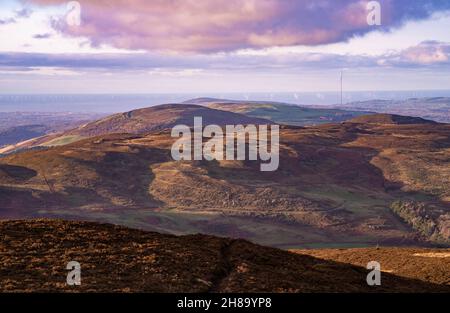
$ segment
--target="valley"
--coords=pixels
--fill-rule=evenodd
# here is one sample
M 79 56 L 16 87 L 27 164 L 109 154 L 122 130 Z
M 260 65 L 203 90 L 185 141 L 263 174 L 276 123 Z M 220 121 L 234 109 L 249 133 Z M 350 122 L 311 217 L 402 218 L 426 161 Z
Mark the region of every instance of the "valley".
M 198 114 L 211 123 L 222 125 L 230 119 L 223 118 L 224 111 L 193 105 L 180 104 L 155 107 L 117 115 L 65 132 L 62 136 L 74 135 L 75 140 L 52 146 L 47 145 L 8 155 L 0 159 L 0 214 L 2 218 L 48 217 L 108 222 L 147 230 L 178 234 L 201 233 L 238 238 L 245 238 L 261 244 L 284 248 L 295 248 L 343 246 L 350 247 L 382 245 L 448 245 L 450 220 L 449 205 L 449 185 L 450 125 L 386 114 L 375 114 L 358 117 L 345 122 L 303 127 L 282 125 L 280 129 L 280 168 L 274 172 L 259 172 L 260 161 L 173 161 L 169 151 L 175 139 L 170 136 L 169 126 L 181 122 L 191 125 Z M 413 223 L 393 208 L 394 203 L 412 203 L 432 213 L 426 218 L 427 230 L 423 231 L 421 224 Z M 233 123 L 267 123 L 263 120 L 232 112 Z M 138 125 L 144 126 L 140 132 Z

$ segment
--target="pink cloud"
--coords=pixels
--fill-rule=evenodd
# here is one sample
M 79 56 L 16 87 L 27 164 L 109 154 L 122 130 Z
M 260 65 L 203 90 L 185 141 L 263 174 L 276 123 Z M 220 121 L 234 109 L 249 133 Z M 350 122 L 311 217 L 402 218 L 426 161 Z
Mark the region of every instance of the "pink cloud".
M 450 43 L 435 41 L 425 41 L 416 45 L 395 53 L 392 53 L 379 57 L 376 62 L 379 66 L 398 67 L 422 67 L 437 66 L 442 68 L 450 66 Z
M 447 43 L 443 43 L 431 41 L 432 42 L 424 42 L 414 47 L 409 48 L 403 52 L 403 58 L 408 61 L 421 64 L 425 64 L 444 63 L 450 61 L 450 45 Z
M 82 25 L 78 27 L 69 27 L 62 19 L 54 25 L 62 32 L 72 36 L 84 36 L 89 38 L 94 45 L 105 43 L 119 48 L 132 49 L 204 52 L 230 51 L 245 48 L 262 48 L 276 46 L 305 45 L 316 45 L 337 42 L 378 29 L 386 30 L 402 24 L 405 20 L 427 18 L 433 11 L 449 9 L 450 4 L 438 4 L 428 1 L 386 0 L 382 1 L 382 27 L 375 27 L 367 25 L 366 5 L 369 0 L 250 0 L 230 0 L 224 1 L 200 0 L 80 0 L 82 8 Z M 67 2 L 62 0 L 27 0 L 39 5 L 63 4 Z

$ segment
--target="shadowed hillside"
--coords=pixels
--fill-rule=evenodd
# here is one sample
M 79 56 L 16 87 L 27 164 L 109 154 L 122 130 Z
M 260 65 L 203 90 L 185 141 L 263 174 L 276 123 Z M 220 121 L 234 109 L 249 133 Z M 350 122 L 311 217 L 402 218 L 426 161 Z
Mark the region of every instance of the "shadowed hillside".
M 424 119 L 417 117 L 413 117 L 397 115 L 389 114 L 371 114 L 369 115 L 364 115 L 351 119 L 349 122 L 365 124 L 363 123 L 374 124 L 394 124 L 398 125 L 413 124 L 437 124 L 436 122 Z
M 276 249 L 259 246 L 243 240 L 236 240 L 200 235 L 178 237 L 140 231 L 112 225 L 51 220 L 0 222 L 0 232 L 2 236 L 0 243 L 0 291 L 5 292 L 189 292 L 450 292 L 450 287 L 396 276 L 383 272 L 381 286 L 368 287 L 366 277 L 369 271 L 362 267 L 318 259 L 307 255 L 299 255 Z M 81 264 L 81 286 L 68 286 L 65 281 L 68 271 L 64 268 L 72 260 Z

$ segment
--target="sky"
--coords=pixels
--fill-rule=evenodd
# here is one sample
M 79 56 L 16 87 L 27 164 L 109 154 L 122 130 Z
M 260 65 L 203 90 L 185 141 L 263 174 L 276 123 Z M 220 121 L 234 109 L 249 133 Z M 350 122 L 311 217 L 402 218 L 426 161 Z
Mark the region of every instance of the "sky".
M 175 93 L 254 92 L 314 92 L 339 90 L 340 72 L 344 77 L 344 89 L 349 91 L 414 90 L 450 90 L 450 0 L 381 0 L 377 2 L 365 0 L 172 0 L 81 0 L 77 1 L 43 0 L 1 0 L 0 5 L 0 94 L 63 93 Z

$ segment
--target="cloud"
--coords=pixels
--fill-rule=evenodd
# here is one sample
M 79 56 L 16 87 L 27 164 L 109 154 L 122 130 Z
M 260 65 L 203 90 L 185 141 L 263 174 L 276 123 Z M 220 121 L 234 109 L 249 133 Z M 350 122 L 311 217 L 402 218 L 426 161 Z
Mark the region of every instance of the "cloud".
M 165 55 L 157 53 L 122 54 L 54 54 L 32 53 L 0 53 L 0 66 L 15 68 L 22 67 L 26 68 L 39 67 L 65 68 L 76 70 L 135 72 L 139 71 L 157 74 L 162 73 L 173 76 L 197 74 L 205 70 L 234 71 L 253 71 L 311 69 L 317 69 L 351 67 L 370 67 L 377 66 L 376 60 L 365 56 L 354 56 L 317 53 L 291 53 L 280 55 L 263 55 L 259 56 L 249 55 L 240 55 L 235 53 L 192 55 Z
M 30 75 L 53 76 L 78 76 L 83 74 L 77 71 L 51 67 L 35 67 L 25 68 L 21 67 L 17 68 L 4 68 L 0 67 L 0 74 Z
M 12 17 L 0 19 L 0 25 L 5 25 L 12 24 L 16 23 L 19 19 L 26 18 L 30 17 L 33 12 L 31 9 L 25 7 L 19 10 L 14 11 L 14 17 Z
M 68 26 L 64 18 L 56 19 L 53 24 L 56 29 L 68 35 L 88 37 L 94 45 L 108 44 L 118 48 L 137 50 L 166 50 L 208 53 L 215 52 L 231 51 L 248 48 L 263 48 L 277 46 L 308 45 L 316 45 L 340 42 L 375 30 L 388 31 L 403 24 L 407 21 L 425 19 L 435 12 L 450 9 L 450 1 L 426 0 L 381 0 L 382 18 L 382 26 L 368 26 L 366 6 L 369 0 L 298 0 L 294 1 L 280 0 L 235 0 L 221 1 L 199 0 L 114 0 L 78 0 L 81 4 L 81 27 Z M 39 5 L 66 4 L 61 0 L 27 0 Z
M 8 18 L 6 19 L 0 19 L 0 25 L 6 25 L 16 23 L 16 19 L 12 18 Z
M 16 18 L 26 18 L 30 17 L 33 12 L 31 9 L 27 8 L 23 8 L 19 10 L 16 10 L 15 12 Z
M 26 68 L 35 67 L 52 67 L 72 69 L 82 69 L 103 70 L 112 71 L 116 70 L 121 71 L 136 71 L 141 70 L 146 71 L 150 69 L 163 68 L 192 68 L 192 64 L 202 64 L 201 59 L 195 56 L 186 58 L 174 56 L 167 56 L 156 54 L 115 54 L 111 53 L 103 54 L 57 54 L 35 53 L 0 53 L 0 66 L 7 67 L 22 67 Z
M 450 43 L 427 41 L 400 51 L 375 56 L 303 52 L 266 55 L 243 54 L 234 52 L 215 54 L 191 54 L 187 55 L 175 54 L 147 53 L 133 53 L 59 54 L 29 53 L 0 53 L 0 66 L 5 72 L 9 68 L 14 71 L 21 67 L 25 70 L 37 68 L 67 69 L 71 71 L 113 73 L 135 73 L 139 72 L 153 75 L 177 77 L 199 75 L 206 73 L 232 71 L 240 72 L 265 73 L 277 72 L 292 73 L 304 70 L 339 70 L 343 68 L 354 69 L 399 68 L 431 68 L 450 69 Z
M 429 42 L 424 42 L 416 46 L 403 51 L 403 56 L 406 61 L 422 64 L 426 64 L 447 63 L 450 59 L 450 44 L 432 41 L 427 41 Z
M 450 43 L 446 43 L 437 41 L 426 41 L 417 45 L 396 53 L 380 57 L 377 63 L 383 66 L 408 67 L 437 66 L 441 67 L 446 66 L 450 66 Z
M 151 70 L 147 73 L 150 75 L 160 76 L 175 77 L 188 77 L 201 75 L 204 71 L 203 69 L 192 69 L 188 68 L 184 69 L 172 69 L 168 70 L 166 69 L 156 68 Z
M 46 34 L 37 34 L 33 35 L 33 38 L 36 39 L 47 39 L 52 37 L 53 36 L 49 33 L 44 33 Z

